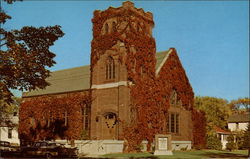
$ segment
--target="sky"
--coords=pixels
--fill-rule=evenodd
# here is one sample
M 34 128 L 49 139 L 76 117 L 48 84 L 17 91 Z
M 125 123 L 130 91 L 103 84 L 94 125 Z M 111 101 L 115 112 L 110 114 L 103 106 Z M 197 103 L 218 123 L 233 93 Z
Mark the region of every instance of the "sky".
M 249 1 L 235 1 L 231 0 L 203 1 L 149 1 L 134 1 L 135 7 L 144 9 L 144 11 L 153 13 L 155 25 L 153 31 L 153 35 L 156 41 L 157 52 L 167 50 L 174 47 L 177 51 L 180 59 L 195 93 L 196 96 L 209 96 L 227 99 L 228 101 L 244 97 L 249 97 Z M 30 0 L 16 3 L 9 5 L 1 0 L 1 8 L 13 18 L 6 22 L 2 27 L 7 30 L 20 29 L 24 26 L 36 26 L 34 27 L 60 25 L 65 35 L 61 38 L 49 49 L 56 54 L 55 61 L 58 63 L 49 69 L 52 71 L 81 66 L 90 64 L 90 60 L 92 33 L 92 19 L 94 10 L 106 10 L 109 6 L 118 7 L 122 5 L 122 1 L 69 1 L 65 0 L 43 1 Z M 15 92 L 17 95 L 21 93 Z

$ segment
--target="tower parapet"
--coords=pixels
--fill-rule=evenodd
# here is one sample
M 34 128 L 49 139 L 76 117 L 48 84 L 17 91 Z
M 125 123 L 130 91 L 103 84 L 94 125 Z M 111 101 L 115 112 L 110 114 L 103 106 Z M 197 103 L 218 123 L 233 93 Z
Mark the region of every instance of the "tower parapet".
M 134 29 L 134 31 L 142 32 L 148 34 L 150 37 L 152 34 L 152 29 L 154 26 L 153 17 L 152 13 L 148 12 L 144 12 L 144 10 L 140 8 L 140 9 L 134 7 L 134 3 L 129 1 L 125 1 L 127 2 L 123 2 L 122 6 L 117 8 L 110 7 L 106 10 L 103 11 L 97 10 L 94 12 L 94 16 L 92 20 L 93 24 L 93 36 L 94 38 L 100 35 L 102 35 L 114 32 L 114 31 L 118 31 L 119 32 L 124 31 L 124 29 Z M 130 27 L 131 28 L 125 28 L 129 23 Z

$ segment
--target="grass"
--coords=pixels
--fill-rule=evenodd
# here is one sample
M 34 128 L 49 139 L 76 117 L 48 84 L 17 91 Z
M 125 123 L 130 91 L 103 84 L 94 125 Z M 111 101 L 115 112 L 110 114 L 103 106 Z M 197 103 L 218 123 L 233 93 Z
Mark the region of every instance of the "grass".
M 247 158 L 247 150 L 239 150 L 230 152 L 228 151 L 209 150 L 191 150 L 189 151 L 174 151 L 172 156 L 154 156 L 153 154 L 149 153 L 124 153 L 108 154 L 101 156 L 104 158 L 131 158 L 129 159 L 138 158 L 144 158 L 161 159 L 165 158 L 174 159 L 196 159 L 215 158 L 225 158 L 236 159 Z

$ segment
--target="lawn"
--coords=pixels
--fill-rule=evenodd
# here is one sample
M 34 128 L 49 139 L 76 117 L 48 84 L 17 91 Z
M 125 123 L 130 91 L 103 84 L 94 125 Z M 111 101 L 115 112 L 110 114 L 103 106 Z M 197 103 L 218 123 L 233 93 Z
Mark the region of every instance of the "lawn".
M 104 158 L 146 158 L 160 159 L 164 158 L 177 159 L 196 159 L 215 158 L 227 158 L 234 159 L 247 158 L 247 150 L 239 150 L 230 152 L 228 151 L 207 150 L 206 150 L 193 150 L 189 151 L 174 151 L 172 156 L 154 156 L 153 154 L 149 153 L 131 153 L 123 154 L 125 153 L 108 154 L 101 156 Z

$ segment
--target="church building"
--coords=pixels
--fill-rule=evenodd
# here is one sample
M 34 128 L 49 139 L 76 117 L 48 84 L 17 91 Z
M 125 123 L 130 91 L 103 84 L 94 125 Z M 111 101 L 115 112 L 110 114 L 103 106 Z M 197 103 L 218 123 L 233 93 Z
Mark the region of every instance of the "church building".
M 152 30 L 154 26 L 153 16 L 151 12 L 146 12 L 142 9 L 135 8 L 132 2 L 128 1 L 123 3 L 121 7 L 116 8 L 110 7 L 106 10 L 102 11 L 98 10 L 94 12 L 93 23 L 93 39 L 91 43 L 91 64 L 89 65 L 56 71 L 51 73 L 51 76 L 46 80 L 51 84 L 45 88 L 23 93 L 23 102 L 20 109 L 20 122 L 19 133 L 21 139 L 31 139 L 35 140 L 48 139 L 73 139 L 78 140 L 82 139 L 101 140 L 123 140 L 127 133 L 124 129 L 124 123 L 128 125 L 132 123 L 136 123 L 146 121 L 149 129 L 154 129 L 154 123 L 160 124 L 158 132 L 164 134 L 170 134 L 172 137 L 172 142 L 177 146 L 182 143 L 187 144 L 190 148 L 194 138 L 194 125 L 192 113 L 194 93 L 179 59 L 175 48 L 170 48 L 169 50 L 156 53 L 155 41 L 152 35 Z M 159 113 L 158 117 L 161 122 L 155 121 L 154 113 Z M 54 136 L 53 133 L 59 133 Z

